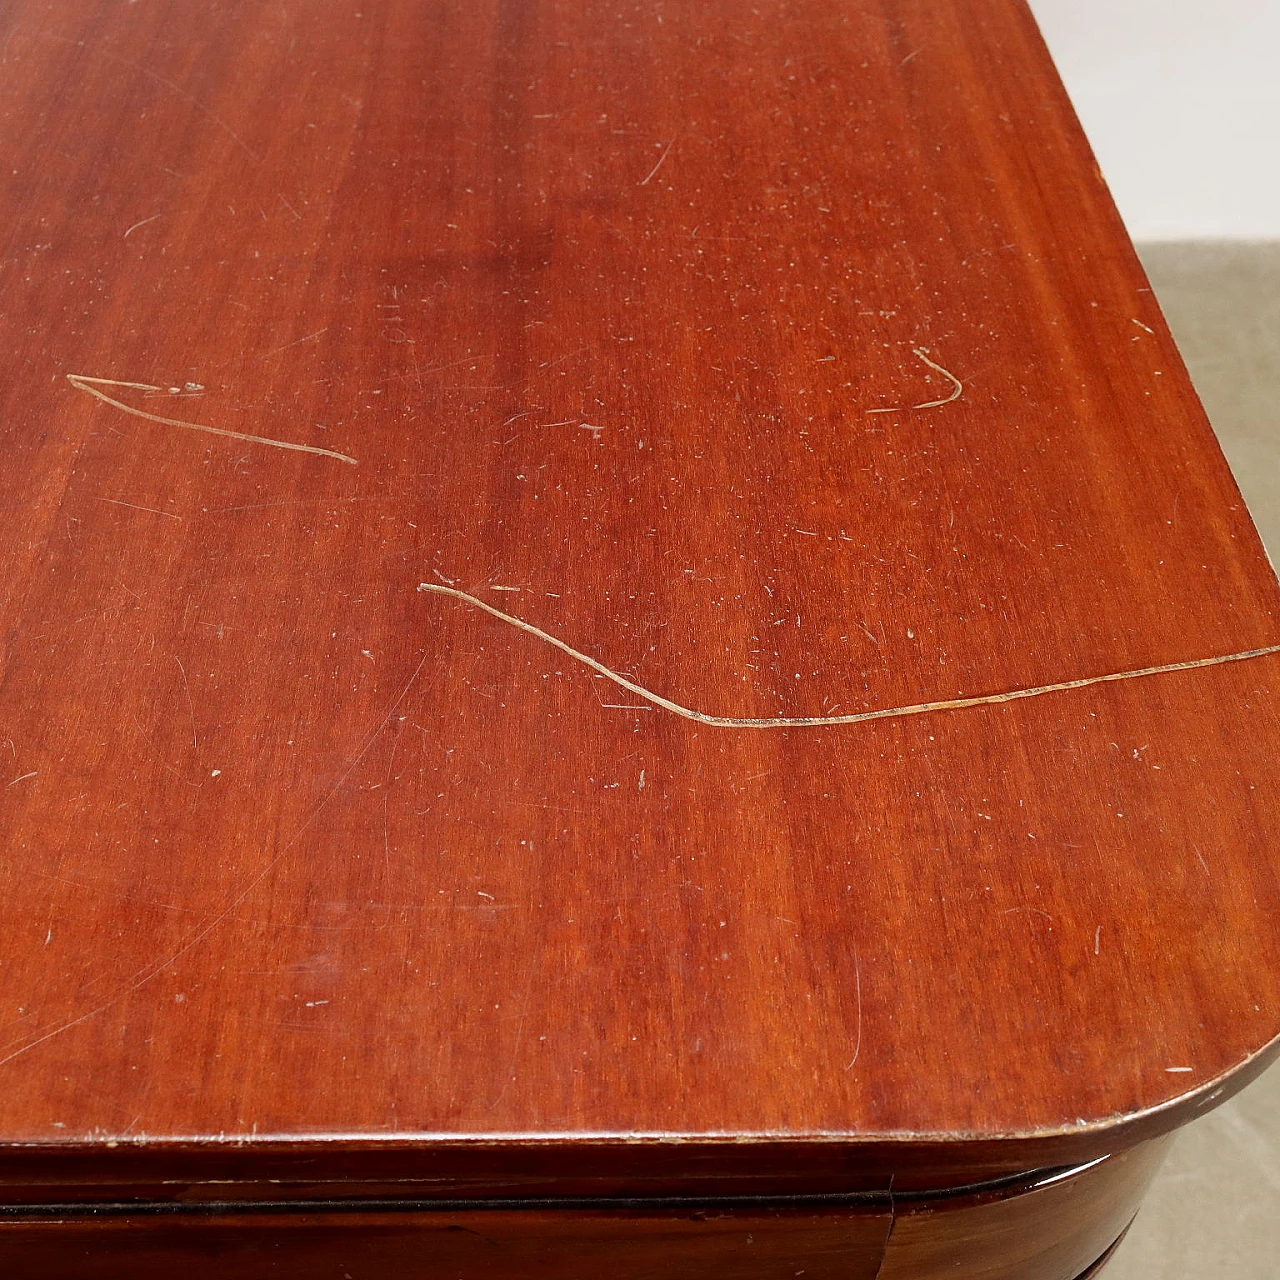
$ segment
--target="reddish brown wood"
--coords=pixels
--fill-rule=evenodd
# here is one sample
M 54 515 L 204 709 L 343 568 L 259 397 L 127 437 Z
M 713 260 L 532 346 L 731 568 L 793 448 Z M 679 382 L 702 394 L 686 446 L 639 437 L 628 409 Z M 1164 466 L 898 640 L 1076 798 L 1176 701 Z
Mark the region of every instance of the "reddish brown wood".
M 1095 1280 L 1101 1273 L 1125 1239 L 1129 1228 L 1126 1229 L 1109 1248 L 1097 1261 L 1078 1277 L 1078 1280 Z
M 394 1210 L 332 1206 L 324 1211 L 248 1211 L 246 1206 L 118 1213 L 0 1216 L 0 1255 L 14 1280 L 47 1276 L 51 1267 L 67 1280 L 183 1274 L 193 1280 L 233 1280 L 270 1274 L 424 1280 L 579 1276 L 596 1265 L 622 1280 L 661 1275 L 761 1280 L 801 1275 L 840 1280 L 927 1280 L 944 1275 L 966 1280 L 1085 1280 L 1081 1268 L 1107 1255 L 1133 1214 L 1164 1153 L 1166 1138 L 1058 1176 L 1025 1179 L 944 1196 L 869 1196 L 863 1203 L 758 1207 L 650 1203 L 648 1207 L 625 1207 L 596 1199 L 544 1207 L 465 1203 Z
M 888 1212 L 864 1215 L 768 1212 L 751 1214 L 579 1212 L 475 1212 L 454 1214 L 386 1213 L 275 1215 L 228 1215 L 202 1220 L 129 1219 L 0 1225 L 0 1256 L 16 1267 L 15 1280 L 31 1280 L 48 1275 L 51 1264 L 68 1280 L 132 1280 L 139 1276 L 188 1276 L 192 1280 L 251 1280 L 274 1274 L 332 1280 L 358 1276 L 362 1280 L 483 1280 L 499 1274 L 506 1280 L 528 1280 L 583 1274 L 583 1269 L 605 1267 L 621 1280 L 668 1275 L 690 1280 L 712 1276 L 735 1280 L 770 1280 L 799 1273 L 823 1280 L 874 1280 L 889 1226 Z
M 1170 1139 L 1166 1136 L 1018 1194 L 996 1192 L 899 1202 L 877 1280 L 933 1280 L 944 1276 L 954 1280 L 1085 1280 L 1099 1269 L 1128 1228 L 1149 1185 L 1164 1158 Z
M 410 0 L 116 4 L 14 0 L 0 11 L 0 337 L 3 900 L 0 1153 L 11 1200 L 198 1194 L 211 1180 L 368 1194 L 650 1194 L 923 1187 L 1098 1156 L 1179 1125 L 1260 1071 L 1280 1034 L 1276 655 L 846 726 L 734 728 L 693 721 L 625 690 L 537 635 L 418 584 L 452 585 L 684 707 L 728 717 L 830 716 L 980 696 L 1232 655 L 1280 644 L 1277 586 L 1026 9 L 1011 0 L 801 0 L 769 5 Z M 189 430 L 181 421 L 312 450 Z

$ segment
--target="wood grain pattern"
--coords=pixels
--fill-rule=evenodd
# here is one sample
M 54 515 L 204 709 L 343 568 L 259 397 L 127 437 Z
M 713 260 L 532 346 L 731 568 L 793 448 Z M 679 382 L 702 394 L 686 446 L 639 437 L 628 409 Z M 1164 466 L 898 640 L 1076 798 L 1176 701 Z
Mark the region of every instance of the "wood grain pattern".
M 501 1275 L 507 1280 L 577 1276 L 602 1265 L 621 1280 L 673 1275 L 724 1280 L 776 1280 L 801 1275 L 838 1280 L 931 1280 L 944 1275 L 963 1280 L 1083 1280 L 1129 1223 L 1168 1143 L 1166 1138 L 1053 1177 L 1017 1179 L 942 1196 L 870 1196 L 861 1203 L 755 1205 L 622 1203 L 593 1199 L 519 1204 L 468 1201 L 394 1207 L 237 1205 L 101 1207 L 90 1215 L 64 1205 L 57 1213 L 0 1215 L 0 1255 L 12 1280 L 35 1280 L 54 1271 L 66 1280 L 182 1274 L 196 1280 L 277 1275 L 453 1280 Z
M 1031 1280 L 1084 1280 L 1125 1234 L 1168 1149 L 1168 1137 L 1136 1147 L 1015 1196 L 992 1193 L 905 1201 L 897 1206 L 878 1280 Z
M 792 0 L 760 6 L 521 0 L 10 2 L 0 8 L 0 333 L 3 928 L 0 932 L 0 1157 L 14 1197 L 237 1179 L 479 1190 L 821 1189 L 948 1181 L 1096 1156 L 1180 1124 L 1260 1071 L 1280 1034 L 1276 654 L 925 714 L 756 732 L 683 720 L 425 581 L 466 592 L 677 704 L 733 718 L 833 718 L 1201 662 L 1280 645 L 1277 586 L 1028 14 L 1015 0 Z
M 254 1280 L 265 1275 L 333 1280 L 359 1276 L 361 1280 L 482 1280 L 498 1274 L 506 1280 L 550 1280 L 604 1266 L 621 1280 L 646 1280 L 663 1274 L 693 1280 L 708 1276 L 733 1280 L 780 1280 L 800 1273 L 823 1280 L 875 1280 L 890 1217 L 773 1212 L 739 1214 L 692 1212 L 680 1215 L 598 1211 L 575 1214 L 465 1211 L 457 1214 L 385 1213 L 381 1214 L 227 1215 L 200 1221 L 133 1219 L 0 1225 L 0 1258 L 6 1255 L 16 1280 L 36 1280 L 54 1266 L 65 1280 L 122 1280 L 179 1273 L 198 1280 Z

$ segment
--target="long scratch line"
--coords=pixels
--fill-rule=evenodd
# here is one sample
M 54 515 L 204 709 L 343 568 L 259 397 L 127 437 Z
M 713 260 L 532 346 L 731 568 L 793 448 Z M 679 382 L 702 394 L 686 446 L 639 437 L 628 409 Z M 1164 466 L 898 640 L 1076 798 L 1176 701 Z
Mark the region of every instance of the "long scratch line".
M 184 420 L 179 420 L 150 413 L 119 400 L 101 390 L 103 386 L 117 387 L 163 393 L 167 389 L 148 384 L 69 373 L 65 377 L 76 388 L 117 409 L 145 420 L 274 447 L 334 458 L 356 466 L 359 462 L 353 457 L 328 449 L 253 435 Z
M 1223 655 L 1098 675 L 1050 684 L 973 697 L 937 701 L 835 716 L 758 718 L 710 715 L 681 705 L 639 685 L 545 631 L 457 588 L 421 582 L 417 590 L 453 597 L 547 643 L 630 692 L 683 718 L 711 726 L 747 729 L 793 728 L 844 725 L 1008 702 L 1106 683 L 1215 666 L 1280 653 L 1280 644 Z
M 931 359 L 928 348 L 918 347 L 912 349 L 914 354 L 927 366 L 946 377 L 953 385 L 953 389 L 946 397 L 911 405 L 866 409 L 867 413 L 888 413 L 927 409 L 943 406 L 959 398 L 963 391 L 963 384 L 954 374 Z

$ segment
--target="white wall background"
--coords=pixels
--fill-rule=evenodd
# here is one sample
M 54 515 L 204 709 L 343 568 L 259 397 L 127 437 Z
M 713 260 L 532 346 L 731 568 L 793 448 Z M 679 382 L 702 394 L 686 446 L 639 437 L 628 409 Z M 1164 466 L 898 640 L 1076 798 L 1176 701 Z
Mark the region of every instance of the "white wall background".
M 1134 240 L 1205 238 L 1280 239 L 1280 0 L 1029 0 Z

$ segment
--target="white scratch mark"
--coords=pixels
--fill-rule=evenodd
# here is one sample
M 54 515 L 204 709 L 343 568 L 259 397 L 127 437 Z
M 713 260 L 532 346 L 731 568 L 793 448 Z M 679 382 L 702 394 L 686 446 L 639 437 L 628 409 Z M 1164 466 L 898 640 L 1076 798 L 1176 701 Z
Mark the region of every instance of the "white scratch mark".
M 667 143 L 657 162 L 645 177 L 638 185 L 643 186 L 647 185 L 658 172 L 661 168 L 666 160 L 674 144 L 674 138 Z
M 963 384 L 955 375 L 931 359 L 928 348 L 918 347 L 912 351 L 925 365 L 946 377 L 954 385 L 951 393 L 945 397 L 912 405 L 867 409 L 866 413 L 891 413 L 927 409 L 943 406 L 959 398 L 963 391 Z
M 1024 912 L 1029 912 L 1038 914 L 1052 922 L 1053 918 L 1051 914 L 1041 909 L 1029 906 L 1018 906 L 1004 911 L 1000 914 L 1008 914 Z
M 719 716 L 688 708 L 639 685 L 545 631 L 456 588 L 421 582 L 417 591 L 447 595 L 472 606 L 552 646 L 634 694 L 677 715 L 696 722 L 721 727 L 753 729 L 834 726 L 1002 703 L 1102 684 L 1226 664 L 1280 653 L 1280 644 L 1223 655 L 1073 679 L 1067 681 L 966 698 L 943 700 L 836 716 L 763 718 Z
M 122 239 L 127 237 L 134 231 L 150 223 L 163 216 L 163 211 L 141 220 L 130 226 L 123 234 Z
M 282 345 L 269 351 L 259 359 L 264 360 L 270 357 L 294 346 L 314 340 L 323 334 L 328 331 L 328 325 L 320 330 Z
M 855 950 L 854 956 L 855 962 L 856 1017 L 855 1049 L 852 1058 L 845 1068 L 846 1071 L 850 1070 L 857 1062 L 861 1047 L 863 1014 L 860 975 L 860 960 Z
M 74 387 L 126 413 L 154 422 L 285 449 L 334 458 L 358 466 L 355 458 L 332 450 L 248 434 L 153 414 L 120 401 L 100 390 L 101 386 L 121 387 L 163 393 L 167 389 L 148 384 L 69 373 L 66 377 Z
M 159 515 L 181 521 L 184 517 L 157 509 L 99 496 L 97 500 L 103 502 L 118 505 L 132 509 Z

